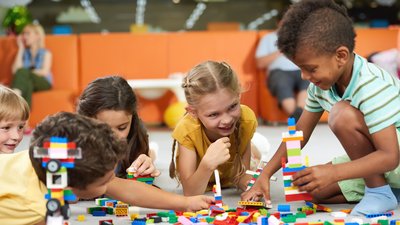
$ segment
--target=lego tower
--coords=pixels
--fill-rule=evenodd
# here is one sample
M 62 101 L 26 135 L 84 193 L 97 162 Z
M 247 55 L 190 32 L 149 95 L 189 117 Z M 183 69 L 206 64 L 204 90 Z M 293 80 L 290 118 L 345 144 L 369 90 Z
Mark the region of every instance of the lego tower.
M 297 186 L 292 186 L 292 175 L 299 171 L 300 171 L 306 168 L 302 161 L 301 154 L 301 142 L 303 139 L 303 131 L 296 131 L 295 120 L 294 118 L 288 118 L 288 131 L 282 134 L 282 141 L 286 143 L 287 155 L 287 163 L 285 164 L 286 160 L 282 160 L 283 176 L 284 185 L 284 189 L 286 201 L 291 201 L 310 200 L 313 198 L 306 192 L 300 192 Z

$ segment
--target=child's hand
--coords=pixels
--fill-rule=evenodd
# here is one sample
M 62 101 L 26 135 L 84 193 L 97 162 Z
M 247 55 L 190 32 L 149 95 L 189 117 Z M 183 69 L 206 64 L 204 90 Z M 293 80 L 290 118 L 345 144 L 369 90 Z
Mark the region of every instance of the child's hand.
M 322 191 L 321 190 L 325 187 L 329 185 L 329 184 L 337 182 L 337 180 L 335 176 L 334 165 L 330 164 L 323 165 L 313 166 L 300 171 L 293 175 L 293 185 L 298 186 L 300 191 L 306 191 L 310 193 Z
M 156 169 L 153 163 L 151 158 L 144 154 L 141 154 L 131 165 L 127 170 L 134 170 L 136 175 L 140 176 L 149 175 L 149 173 L 152 177 L 156 177 L 160 175 L 160 171 Z
M 270 179 L 266 177 L 262 173 L 258 178 L 254 185 L 251 188 L 251 189 L 241 194 L 241 200 L 244 201 L 259 201 L 261 197 L 264 197 L 265 202 L 268 206 L 269 205 L 271 204 L 270 195 Z
M 209 146 L 202 160 L 207 166 L 209 169 L 214 170 L 220 165 L 224 163 L 229 160 L 230 156 L 229 151 L 229 147 L 231 146 L 230 141 L 228 137 L 224 137 L 217 140 Z
M 208 209 L 213 202 L 214 204 L 214 198 L 213 198 L 209 196 L 201 195 L 196 195 L 198 196 L 194 196 L 186 197 L 187 205 L 186 211 L 192 212 L 194 211 L 198 211 L 204 209 Z

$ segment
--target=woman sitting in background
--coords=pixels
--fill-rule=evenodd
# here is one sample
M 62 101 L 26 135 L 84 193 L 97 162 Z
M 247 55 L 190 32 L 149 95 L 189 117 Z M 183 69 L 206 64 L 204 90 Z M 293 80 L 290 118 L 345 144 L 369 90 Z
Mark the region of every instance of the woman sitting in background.
M 44 43 L 45 33 L 41 25 L 37 23 L 33 23 L 25 26 L 21 34 L 17 38 L 18 51 L 12 66 L 12 71 L 14 75 L 11 87 L 25 99 L 31 108 L 31 101 L 32 93 L 50 89 L 52 84 L 52 75 L 50 70 L 52 62 L 52 55 L 50 51 L 44 47 Z

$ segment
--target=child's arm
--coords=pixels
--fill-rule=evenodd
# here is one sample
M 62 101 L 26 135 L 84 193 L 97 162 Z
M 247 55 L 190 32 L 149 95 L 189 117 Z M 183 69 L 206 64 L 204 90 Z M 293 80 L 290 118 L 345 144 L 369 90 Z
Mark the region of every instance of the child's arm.
M 183 188 L 184 195 L 190 196 L 193 195 L 203 194 L 207 187 L 209 180 L 215 169 L 220 165 L 226 162 L 230 157 L 229 151 L 230 143 L 228 137 L 224 137 L 219 139 L 210 145 L 206 152 L 204 156 L 197 167 L 197 156 L 195 151 L 187 149 L 183 146 L 179 145 L 179 155 L 178 166 L 179 178 L 182 184 Z
M 187 197 L 164 191 L 153 186 L 140 182 L 132 180 L 127 180 L 115 177 L 114 177 L 107 186 L 106 194 L 112 198 L 122 201 L 126 203 L 141 207 L 150 208 L 164 209 L 184 211 L 195 211 L 203 209 L 207 209 L 212 202 L 213 204 L 213 198 L 208 196 L 197 196 Z
M 152 159 L 148 156 L 144 154 L 140 154 L 137 159 L 131 164 L 130 168 L 132 168 L 136 173 L 136 174 L 141 176 L 150 174 L 152 177 L 156 177 L 160 175 L 160 171 L 156 169 L 155 165 L 153 163 Z
M 301 185 L 300 190 L 304 190 L 309 192 L 318 191 L 328 185 L 342 180 L 368 177 L 372 175 L 382 174 L 388 171 L 395 169 L 399 163 L 399 150 L 396 129 L 394 125 L 390 126 L 373 134 L 372 135 L 373 145 L 375 146 L 376 150 L 369 154 L 356 160 L 351 161 L 346 163 L 321 165 L 311 167 L 299 172 L 293 176 L 293 185 Z
M 261 174 L 253 186 L 250 190 L 242 194 L 241 198 L 244 200 L 259 200 L 263 196 L 267 204 L 271 204 L 270 198 L 269 181 L 271 176 L 277 171 L 281 168 L 281 163 L 282 159 L 287 157 L 286 145 L 283 141 L 276 152 L 268 163 L 264 168 Z M 323 113 L 323 112 L 314 113 L 304 110 L 297 124 L 295 129 L 303 131 L 303 136 L 304 140 L 302 143 L 302 147 L 306 145 L 311 135 L 311 134 L 318 122 Z
M 245 154 L 243 155 L 242 160 L 246 171 L 250 169 L 251 153 L 251 144 L 249 143 L 246 148 Z M 243 174 L 240 179 L 238 185 L 239 188 L 243 191 L 245 191 L 247 187 L 247 185 L 249 181 L 252 177 L 252 176 L 245 174 Z

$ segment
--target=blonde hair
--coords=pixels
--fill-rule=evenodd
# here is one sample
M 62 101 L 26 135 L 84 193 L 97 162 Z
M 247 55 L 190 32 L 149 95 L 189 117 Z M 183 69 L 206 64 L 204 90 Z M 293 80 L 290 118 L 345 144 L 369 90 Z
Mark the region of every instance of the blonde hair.
M 226 89 L 235 95 L 240 96 L 242 90 L 237 75 L 227 63 L 223 62 L 210 61 L 206 61 L 197 65 L 192 69 L 188 73 L 183 79 L 182 88 L 183 88 L 188 105 L 195 107 L 204 95 L 214 93 L 222 89 Z M 245 168 L 239 153 L 239 148 L 237 147 L 237 151 L 235 155 L 233 168 L 235 171 L 235 175 L 232 182 L 237 185 L 240 178 L 245 173 Z M 172 159 L 170 164 L 169 173 L 171 178 L 176 178 L 176 169 L 174 159 L 175 156 L 176 140 L 174 140 L 172 148 Z M 236 128 L 234 132 L 237 146 L 240 145 L 240 120 L 236 123 Z
M 39 37 L 39 43 L 38 43 L 40 48 L 44 48 L 45 46 L 45 32 L 43 28 L 38 22 L 34 22 L 34 23 L 27 24 L 24 28 L 24 31 L 27 28 L 29 28 L 33 30 Z
M 25 121 L 29 119 L 29 111 L 30 113 L 29 107 L 26 101 L 19 95 L 15 92 L 9 88 L 2 85 L 0 85 L 0 121 L 15 120 L 20 120 Z

